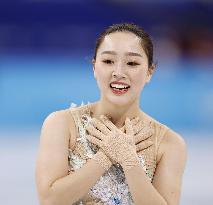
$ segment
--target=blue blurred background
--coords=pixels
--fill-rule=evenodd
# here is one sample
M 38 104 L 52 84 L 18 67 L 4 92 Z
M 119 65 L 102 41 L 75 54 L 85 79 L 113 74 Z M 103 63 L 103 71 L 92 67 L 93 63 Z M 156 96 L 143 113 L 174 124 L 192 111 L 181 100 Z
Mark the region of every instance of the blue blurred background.
M 68 108 L 72 102 L 80 106 L 82 102 L 93 102 L 99 99 L 99 91 L 93 75 L 91 62 L 96 39 L 101 31 L 113 23 L 132 22 L 140 25 L 151 35 L 154 45 L 154 58 L 157 63 L 157 68 L 151 82 L 145 88 L 141 97 L 141 106 L 143 110 L 156 119 L 170 127 L 183 136 L 188 146 L 188 159 L 184 175 L 181 201 L 183 205 L 213 204 L 212 192 L 213 170 L 212 160 L 213 132 L 213 57 L 213 29 L 212 25 L 213 13 L 213 2 L 209 0 L 140 0 L 104 0 L 100 1 L 86 0 L 16 0 L 4 1 L 0 0 L 0 156 L 1 162 L 0 179 L 3 184 L 0 189 L 0 203 L 6 205 L 12 204 L 21 205 L 26 204 L 37 205 L 38 201 L 35 186 L 34 172 L 36 156 L 39 142 L 40 131 L 43 121 L 51 112 Z

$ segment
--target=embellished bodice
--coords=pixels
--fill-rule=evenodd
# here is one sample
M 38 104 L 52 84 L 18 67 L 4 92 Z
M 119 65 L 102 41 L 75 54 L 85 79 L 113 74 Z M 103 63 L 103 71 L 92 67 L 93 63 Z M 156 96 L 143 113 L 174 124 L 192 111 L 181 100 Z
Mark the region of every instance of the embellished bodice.
M 75 205 L 91 205 L 95 204 L 112 205 L 118 204 L 127 205 L 134 205 L 122 167 L 118 164 L 114 164 L 102 175 L 96 183 L 90 190 L 88 194 L 77 202 L 76 201 Z M 90 103 L 86 105 L 77 106 L 76 104 L 72 103 L 69 109 L 69 111 L 73 118 L 75 123 L 76 130 L 77 136 L 74 148 L 69 150 L 69 154 L 68 158 L 69 168 L 68 173 L 75 171 L 79 169 L 97 152 L 98 148 L 97 146 L 89 142 L 86 138 L 86 133 L 85 128 L 87 124 L 91 119 L 90 111 L 89 107 Z M 150 182 L 152 182 L 154 175 L 156 167 L 157 152 L 160 142 L 160 140 L 168 127 L 159 123 L 160 124 L 154 122 L 150 122 L 150 129 L 152 129 L 153 133 L 151 137 L 154 142 L 154 146 L 150 146 L 150 147 L 138 153 L 139 158 L 142 166 Z M 160 130 L 159 126 L 163 126 Z

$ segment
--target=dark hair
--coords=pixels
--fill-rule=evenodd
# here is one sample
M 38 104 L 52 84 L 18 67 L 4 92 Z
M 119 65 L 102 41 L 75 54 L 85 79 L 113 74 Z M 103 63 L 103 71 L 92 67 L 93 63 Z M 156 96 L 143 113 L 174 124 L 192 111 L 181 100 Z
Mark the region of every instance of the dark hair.
M 96 41 L 95 51 L 94 54 L 93 59 L 96 60 L 97 51 L 103 41 L 105 37 L 106 36 L 112 33 L 119 32 L 130 32 L 134 34 L 138 37 L 140 38 L 141 44 L 147 56 L 148 60 L 148 64 L 150 68 L 154 69 L 153 62 L 153 46 L 152 41 L 149 35 L 144 30 L 144 29 L 139 26 L 134 24 L 135 23 L 122 23 L 118 24 L 114 24 L 105 29 L 100 35 Z

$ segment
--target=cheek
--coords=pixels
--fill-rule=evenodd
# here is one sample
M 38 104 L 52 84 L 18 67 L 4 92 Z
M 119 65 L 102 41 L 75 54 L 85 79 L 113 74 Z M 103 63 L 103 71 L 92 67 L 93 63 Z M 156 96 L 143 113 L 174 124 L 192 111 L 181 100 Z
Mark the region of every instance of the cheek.
M 143 89 L 143 87 L 145 83 L 145 78 L 146 80 L 145 73 L 143 72 L 137 72 L 139 73 L 135 74 L 134 75 L 132 78 L 132 79 L 134 86 L 140 90 L 142 87 Z
M 108 72 L 104 71 L 98 67 L 96 67 L 96 69 L 95 73 L 97 82 L 99 85 L 99 87 L 104 87 L 108 86 L 110 78 L 110 76 Z

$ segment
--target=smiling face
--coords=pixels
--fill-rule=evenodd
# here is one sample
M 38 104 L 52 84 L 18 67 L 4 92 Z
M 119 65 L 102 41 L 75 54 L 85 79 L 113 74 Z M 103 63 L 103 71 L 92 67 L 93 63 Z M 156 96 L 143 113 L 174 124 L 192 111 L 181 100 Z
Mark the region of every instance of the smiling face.
M 140 40 L 135 34 L 128 32 L 116 32 L 110 34 L 106 36 L 97 51 L 96 59 L 94 62 L 93 71 L 94 69 L 94 75 L 97 81 L 97 83 L 101 92 L 101 99 L 105 99 L 109 101 L 114 104 L 123 105 L 131 103 L 138 100 L 145 84 L 150 80 L 151 76 L 148 70 L 148 59 L 146 55 L 144 50 L 141 45 Z M 112 89 L 110 85 L 112 81 L 116 81 L 128 84 L 130 87 L 127 91 L 123 90 L 117 91 L 121 93 L 119 94 L 115 91 L 118 89 Z M 111 86 L 119 88 L 117 87 L 119 86 L 113 85 Z

